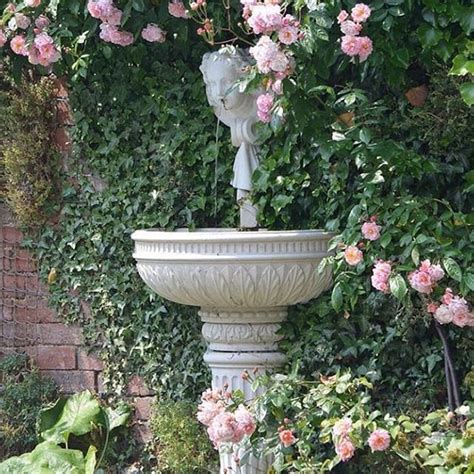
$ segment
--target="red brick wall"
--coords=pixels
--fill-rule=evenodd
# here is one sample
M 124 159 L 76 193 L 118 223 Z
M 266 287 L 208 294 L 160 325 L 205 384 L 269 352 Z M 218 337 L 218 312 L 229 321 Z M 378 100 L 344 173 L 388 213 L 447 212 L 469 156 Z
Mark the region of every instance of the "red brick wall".
M 72 326 L 66 326 L 57 319 L 56 315 L 48 306 L 48 288 L 40 282 L 35 262 L 30 253 L 21 247 L 22 235 L 15 225 L 5 205 L 0 202 L 0 356 L 13 352 L 24 352 L 30 355 L 43 374 L 51 377 L 60 385 L 64 393 L 71 393 L 87 389 L 97 392 L 102 392 L 101 376 L 102 363 L 83 347 L 80 328 Z M 56 114 L 54 140 L 62 154 L 65 169 L 67 169 L 72 146 L 68 132 L 73 120 L 68 101 L 67 89 L 62 81 L 56 80 Z M 153 395 L 145 386 L 142 379 L 133 376 L 129 383 L 127 395 L 135 405 L 135 427 L 138 437 L 146 442 L 150 437 L 148 422 Z

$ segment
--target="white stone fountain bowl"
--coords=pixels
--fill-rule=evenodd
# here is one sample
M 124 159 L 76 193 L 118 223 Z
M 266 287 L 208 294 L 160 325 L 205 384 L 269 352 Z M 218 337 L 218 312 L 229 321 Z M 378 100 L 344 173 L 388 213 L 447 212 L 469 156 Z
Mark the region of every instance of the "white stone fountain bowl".
M 287 231 L 240 231 L 232 229 L 203 229 L 195 231 L 180 230 L 175 231 L 139 230 L 131 234 L 135 244 L 134 258 L 140 275 L 147 285 L 164 298 L 182 304 L 199 306 L 210 311 L 216 309 L 232 311 L 284 307 L 307 301 L 317 296 L 330 285 L 331 277 L 329 266 L 322 270 L 318 268 L 323 258 L 328 256 L 328 242 L 333 234 L 317 230 Z

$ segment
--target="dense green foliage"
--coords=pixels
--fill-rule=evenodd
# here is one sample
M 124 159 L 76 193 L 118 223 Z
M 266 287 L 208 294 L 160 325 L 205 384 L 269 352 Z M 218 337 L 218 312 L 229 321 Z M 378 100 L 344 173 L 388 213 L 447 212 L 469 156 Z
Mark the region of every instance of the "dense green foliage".
M 27 356 L 14 354 L 1 358 L 0 363 L 0 384 L 4 386 L 0 390 L 0 460 L 23 453 L 31 449 L 38 440 L 36 433 L 36 423 L 41 409 L 46 405 L 56 400 L 58 396 L 58 387 L 51 379 L 41 376 L 36 369 L 32 368 Z
M 58 176 L 60 167 L 57 150 L 52 137 L 54 126 L 54 83 L 46 78 L 35 80 L 25 77 L 18 85 L 1 75 L 0 107 L 2 114 L 2 120 L 0 126 L 0 173 L 5 181 L 0 198 L 5 198 L 20 224 L 32 228 L 42 225 L 58 204 Z
M 157 468 L 159 473 L 174 473 L 178 474 L 214 472 L 217 468 L 217 454 L 195 417 L 196 407 L 193 402 L 184 402 L 162 401 L 158 399 L 155 403 L 150 423 L 152 432 L 154 436 L 155 453 L 157 461 Z
M 133 245 L 130 235 L 135 229 L 156 227 L 213 226 L 234 226 L 238 215 L 233 208 L 232 190 L 229 185 L 231 168 L 227 130 L 221 139 L 217 165 L 219 189 L 215 189 L 214 171 L 217 156 L 215 120 L 207 104 L 198 67 L 203 48 L 196 48 L 190 56 L 161 52 L 161 62 L 156 59 L 157 52 L 147 52 L 142 45 L 135 50 L 118 51 L 105 63 L 101 50 L 89 66 L 89 75 L 71 88 L 71 99 L 75 112 L 74 140 L 76 145 L 68 186 L 64 188 L 61 222 L 58 228 L 46 228 L 37 247 L 43 275 L 47 275 L 54 266 L 59 277 L 50 287 L 53 304 L 57 305 L 69 320 L 82 323 L 88 343 L 99 346 L 101 355 L 107 362 L 106 381 L 121 382 L 120 375 L 145 373 L 153 387 L 172 396 L 193 398 L 206 384 L 207 372 L 202 363 L 203 345 L 196 310 L 165 303 L 145 287 L 136 271 L 132 257 Z M 85 303 L 90 306 L 93 318 L 80 310 Z M 128 65 L 136 54 L 140 57 L 139 67 Z M 217 133 L 222 136 L 225 131 L 221 127 Z

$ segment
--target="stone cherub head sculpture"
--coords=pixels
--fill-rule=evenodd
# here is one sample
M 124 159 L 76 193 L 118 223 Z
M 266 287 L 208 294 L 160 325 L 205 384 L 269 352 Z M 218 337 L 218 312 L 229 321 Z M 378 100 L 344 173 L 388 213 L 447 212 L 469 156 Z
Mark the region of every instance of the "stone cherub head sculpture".
M 254 129 L 257 120 L 256 94 L 242 92 L 236 84 L 245 75 L 245 70 L 250 64 L 248 56 L 241 50 L 232 47 L 228 47 L 215 52 L 205 54 L 200 69 L 203 75 L 206 86 L 206 92 L 208 100 L 219 120 L 231 129 L 232 144 L 239 148 L 234 161 L 234 173 L 231 184 L 237 191 L 237 199 L 240 209 L 240 227 L 245 228 L 257 228 L 257 211 L 249 199 L 249 194 L 252 188 L 252 174 L 259 164 L 258 150 L 255 144 L 257 139 Z
M 240 146 L 243 142 L 254 143 L 256 138 L 253 128 L 257 121 L 256 94 L 243 93 L 236 84 L 245 74 L 245 70 L 250 66 L 249 56 L 243 51 L 234 47 L 227 47 L 215 52 L 204 54 L 200 69 L 203 75 L 206 86 L 206 93 L 209 104 L 213 107 L 215 115 L 226 125 L 230 127 L 233 146 Z

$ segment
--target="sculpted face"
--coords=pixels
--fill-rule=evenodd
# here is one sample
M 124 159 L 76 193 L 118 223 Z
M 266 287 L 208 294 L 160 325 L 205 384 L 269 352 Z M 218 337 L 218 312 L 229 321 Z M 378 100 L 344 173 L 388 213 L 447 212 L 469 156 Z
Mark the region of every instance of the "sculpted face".
M 237 88 L 231 89 L 241 77 L 243 73 L 238 64 L 234 63 L 231 58 L 224 56 L 214 56 L 205 61 L 201 67 L 206 85 L 206 91 L 208 100 L 210 104 L 214 109 L 217 116 L 221 115 L 225 111 L 231 112 L 236 111 L 246 103 L 246 94 L 242 94 Z

